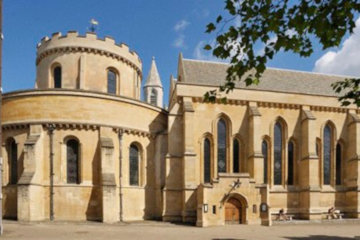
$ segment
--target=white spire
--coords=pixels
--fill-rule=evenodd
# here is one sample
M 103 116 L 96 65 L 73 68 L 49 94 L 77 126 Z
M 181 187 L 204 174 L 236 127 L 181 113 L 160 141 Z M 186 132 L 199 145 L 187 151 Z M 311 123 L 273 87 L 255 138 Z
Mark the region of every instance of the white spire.
M 144 86 L 157 86 L 162 88 L 162 86 L 160 78 L 155 61 L 155 57 L 152 57 L 152 61 L 149 73 L 148 74 L 146 82 Z

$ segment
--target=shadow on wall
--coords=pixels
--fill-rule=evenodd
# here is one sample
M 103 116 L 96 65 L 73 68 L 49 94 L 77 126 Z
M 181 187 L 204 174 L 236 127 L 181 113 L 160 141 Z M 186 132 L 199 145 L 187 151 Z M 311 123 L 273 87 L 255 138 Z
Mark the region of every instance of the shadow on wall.
M 96 148 L 92 162 L 92 172 L 93 170 L 92 177 L 93 185 L 86 213 L 86 219 L 88 220 L 97 221 L 101 221 L 102 219 L 102 200 L 100 188 L 100 160 L 101 156 L 100 149 L 100 142 L 99 142 Z
M 353 240 L 360 239 L 360 236 L 350 237 L 343 237 L 335 236 L 317 235 L 309 235 L 311 236 L 303 237 L 283 237 L 284 239 L 295 240 Z
M 161 151 L 159 156 L 156 155 L 157 151 L 157 147 L 162 147 L 160 146 L 156 146 L 158 138 L 153 138 L 151 142 L 148 146 L 142 146 L 144 151 L 146 151 L 146 155 L 147 159 L 143 159 L 146 163 L 147 168 L 146 171 L 146 185 L 144 186 L 145 190 L 145 198 L 144 219 L 161 220 L 162 214 L 162 205 L 161 196 L 162 198 L 161 189 L 164 186 L 157 186 L 157 182 L 163 182 L 160 180 L 156 181 L 156 176 L 161 177 L 163 169 L 156 169 L 159 167 L 166 163 L 164 162 L 165 157 Z M 167 130 L 167 123 L 166 118 L 164 118 L 163 114 L 158 114 L 154 120 L 149 124 L 149 131 L 152 133 L 156 133 L 163 132 Z M 160 156 L 160 160 L 155 158 Z M 159 166 L 156 166 L 156 162 L 158 162 Z M 155 172 L 160 171 L 158 175 Z

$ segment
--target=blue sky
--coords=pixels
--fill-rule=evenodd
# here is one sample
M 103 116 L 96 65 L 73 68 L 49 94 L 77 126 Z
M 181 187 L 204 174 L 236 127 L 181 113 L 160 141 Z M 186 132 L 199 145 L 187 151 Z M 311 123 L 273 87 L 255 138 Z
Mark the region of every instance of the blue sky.
M 190 58 L 208 60 L 214 60 L 208 53 L 202 50 L 202 46 L 213 39 L 214 35 L 204 33 L 206 25 L 215 19 L 219 13 L 223 12 L 224 3 L 220 0 L 95 0 L 4 0 L 4 16 L 3 25 L 4 31 L 3 60 L 3 88 L 5 92 L 16 90 L 33 88 L 36 76 L 35 58 L 36 54 L 36 45 L 42 37 L 59 31 L 64 33 L 70 30 L 78 30 L 82 35 L 86 32 L 91 18 L 98 20 L 100 24 L 97 33 L 100 37 L 111 36 L 115 38 L 117 42 L 124 42 L 139 54 L 143 62 L 143 74 L 145 79 L 149 69 L 152 56 L 156 56 L 156 62 L 165 90 L 165 104 L 167 100 L 169 75 L 177 73 L 177 65 L 178 55 L 181 51 L 185 58 Z M 315 53 L 309 58 L 300 58 L 292 54 L 284 53 L 279 54 L 267 65 L 272 67 L 311 71 L 316 71 L 343 74 L 354 74 L 348 70 L 336 71 L 329 65 L 329 61 L 341 60 L 337 59 L 346 46 L 328 53 L 321 51 L 320 46 L 315 46 Z M 315 68 L 315 62 L 320 59 L 320 65 Z M 348 59 L 346 55 L 341 57 Z M 354 45 L 358 46 L 356 40 Z

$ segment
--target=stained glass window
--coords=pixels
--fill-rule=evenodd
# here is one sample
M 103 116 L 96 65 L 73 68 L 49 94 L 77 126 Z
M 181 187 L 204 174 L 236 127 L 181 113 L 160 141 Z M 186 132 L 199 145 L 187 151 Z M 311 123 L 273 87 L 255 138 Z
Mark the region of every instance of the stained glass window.
M 129 161 L 129 165 L 130 175 L 129 173 L 130 179 L 130 185 L 137 186 L 139 185 L 139 152 L 138 148 L 135 144 L 131 144 L 130 149 Z
M 294 183 L 294 146 L 293 142 L 289 142 L 288 147 L 288 185 L 293 185 Z
M 281 185 L 282 183 L 282 140 L 283 142 L 282 135 L 282 127 L 280 123 L 278 121 L 275 125 L 274 130 L 274 185 Z
M 54 73 L 54 88 L 61 88 L 62 86 L 62 71 L 61 67 L 55 67 L 54 70 L 53 75 Z
M 226 145 L 227 133 L 226 124 L 224 120 L 222 119 L 221 118 L 218 122 L 218 134 L 217 138 L 218 148 L 217 154 L 218 160 L 218 171 L 219 173 L 226 172 L 226 160 L 227 156 L 226 151 L 227 143 Z
M 341 164 L 342 160 L 342 149 L 340 144 L 337 144 L 336 149 L 336 183 L 337 185 L 341 185 L 342 183 L 341 174 L 342 168 Z
M 66 142 L 67 150 L 67 183 L 80 183 L 79 178 L 79 145 L 78 141 L 74 139 L 71 139 Z
M 240 171 L 240 145 L 238 140 L 236 139 L 234 139 L 233 144 L 233 172 L 235 173 L 239 173 Z
M 327 126 L 324 129 L 324 144 L 323 148 L 324 153 L 323 160 L 323 182 L 325 185 L 329 185 L 330 184 L 331 170 L 331 146 L 332 134 L 331 129 L 329 125 L 325 125 Z
M 211 147 L 210 142 L 208 138 L 207 137 L 204 141 L 204 182 L 206 183 L 210 183 L 211 173 L 211 161 L 210 157 L 211 151 Z
M 266 141 L 264 140 L 262 143 L 262 152 L 264 159 L 264 174 L 263 172 L 264 180 L 263 178 L 264 183 L 267 183 L 268 176 L 267 171 L 268 173 L 268 145 Z
M 18 159 L 17 152 L 17 145 L 14 139 L 10 139 L 8 142 L 8 154 L 10 166 L 10 184 L 17 184 L 18 179 L 18 175 L 17 170 L 18 169 L 17 164 Z
M 116 94 L 116 73 L 114 71 L 110 70 L 108 70 L 107 83 L 108 83 L 107 88 L 107 92 L 112 94 Z

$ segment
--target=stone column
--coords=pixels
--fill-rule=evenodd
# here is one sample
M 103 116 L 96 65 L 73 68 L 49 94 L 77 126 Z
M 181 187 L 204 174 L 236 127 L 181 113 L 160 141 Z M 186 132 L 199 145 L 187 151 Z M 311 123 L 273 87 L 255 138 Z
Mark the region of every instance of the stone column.
M 257 184 L 264 183 L 264 159 L 261 151 L 262 143 L 261 132 L 260 134 L 261 128 L 261 115 L 257 107 L 257 102 L 249 102 L 248 108 L 249 128 L 248 138 L 249 148 L 248 169 L 251 178 L 254 178 Z
M 193 135 L 194 131 L 193 126 L 193 119 L 194 111 L 193 106 L 192 99 L 188 97 L 184 97 L 183 102 L 183 118 L 184 140 L 183 169 L 183 175 L 184 179 L 183 186 L 183 197 L 182 218 L 183 222 L 195 222 L 196 220 L 197 201 L 196 200 L 196 190 L 197 186 L 196 181 L 196 155 L 194 151 L 194 144 Z
M 346 201 L 347 205 L 346 207 L 346 211 L 350 217 L 360 218 L 360 118 L 355 112 L 350 110 L 348 114 L 348 123 L 347 128 L 348 134 L 347 155 L 348 157 L 344 159 L 345 161 L 345 176 L 344 183 L 347 188 L 346 197 Z
M 24 144 L 24 158 L 23 165 L 24 169 L 22 173 L 18 182 L 18 186 L 17 197 L 18 198 L 17 205 L 18 221 L 35 221 L 44 219 L 44 190 L 42 185 L 43 169 L 43 165 L 42 138 L 43 138 L 42 134 L 43 130 L 41 125 L 30 125 L 30 133 Z
M 101 163 L 101 180 L 102 202 L 102 221 L 108 223 L 113 223 L 119 221 L 119 211 L 116 190 L 115 173 L 114 146 L 112 138 L 106 137 L 111 133 L 111 129 L 106 128 L 101 128 L 100 133 Z
M 300 114 L 301 120 L 301 150 L 300 173 L 299 184 L 301 189 L 300 195 L 300 199 L 301 217 L 307 219 L 321 219 L 320 198 L 320 188 L 319 165 L 319 157 L 316 153 L 316 140 L 315 121 L 316 119 L 313 115 L 308 106 L 303 106 Z

